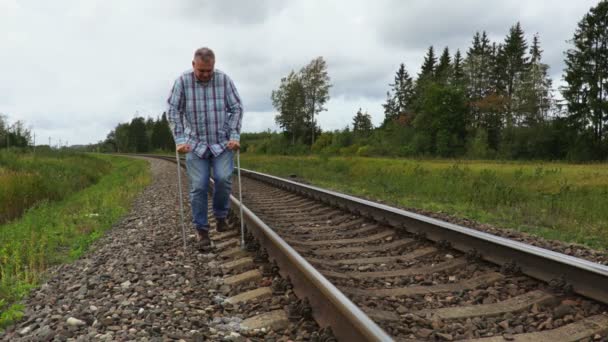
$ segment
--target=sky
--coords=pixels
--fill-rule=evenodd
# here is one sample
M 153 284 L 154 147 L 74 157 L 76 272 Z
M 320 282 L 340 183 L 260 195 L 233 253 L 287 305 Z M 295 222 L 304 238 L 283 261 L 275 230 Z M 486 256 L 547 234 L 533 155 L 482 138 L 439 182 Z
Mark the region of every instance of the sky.
M 326 112 L 319 113 L 318 122 L 323 130 L 341 129 L 348 125 L 359 108 L 371 114 L 373 124 L 378 125 L 383 119 L 382 105 L 399 64 L 404 63 L 410 75 L 416 76 L 429 45 L 440 53 L 446 45 L 452 54 L 458 49 L 465 55 L 476 31 L 486 31 L 492 41 L 502 42 L 511 26 L 520 21 L 529 43 L 535 33 L 539 34 L 543 56 L 556 87 L 560 85 L 564 67 L 563 58 L 578 23 L 598 0 L 505 0 L 498 2 L 483 0 L 336 0 L 332 1 L 312 0 L 182 0 L 170 1 L 148 0 L 0 0 L 0 113 L 7 116 L 9 122 L 23 120 L 36 136 L 36 144 L 47 143 L 88 144 L 103 140 L 118 123 L 130 121 L 135 116 L 156 117 L 166 110 L 166 100 L 174 80 L 190 67 L 194 50 L 205 45 L 215 51 L 217 68 L 228 74 L 234 81 L 242 98 L 245 110 L 242 132 L 257 132 L 269 129 L 277 131 L 270 94 L 291 70 L 297 71 L 320 55 L 327 61 L 332 86 Z

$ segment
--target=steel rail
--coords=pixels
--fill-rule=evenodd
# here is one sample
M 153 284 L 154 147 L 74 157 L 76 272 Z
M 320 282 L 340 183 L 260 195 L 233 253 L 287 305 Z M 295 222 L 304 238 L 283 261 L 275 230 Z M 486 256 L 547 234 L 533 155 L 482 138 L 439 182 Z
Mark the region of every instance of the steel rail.
M 250 210 L 231 195 L 232 204 L 243 209 L 245 225 L 248 229 L 266 249 L 269 257 L 275 261 L 279 267 L 280 274 L 284 277 L 289 277 L 299 298 L 307 298 L 312 308 L 313 317 L 320 323 L 331 326 L 334 335 L 342 341 L 392 341 L 393 339 L 388 335 L 331 283 Z
M 235 197 L 231 194 L 230 199 L 232 204 L 242 210 L 246 228 L 257 238 L 261 246 L 265 247 L 270 259 L 274 260 L 279 267 L 279 273 L 284 277 L 289 277 L 294 291 L 299 298 L 308 300 L 312 309 L 312 314 L 315 319 L 322 327 L 330 326 L 335 336 L 341 341 L 393 341 L 393 339 L 312 266 L 267 225 Z M 161 159 L 177 163 L 170 157 L 151 155 L 140 155 L 148 157 Z
M 317 187 L 308 185 L 242 168 L 242 175 L 268 183 L 280 188 L 300 194 L 404 230 L 416 234 L 421 234 L 433 241 L 448 241 L 453 248 L 463 252 L 478 255 L 483 259 L 495 264 L 515 266 L 525 274 L 545 282 L 557 282 L 583 296 L 608 304 L 608 266 L 497 236 L 400 209 Z

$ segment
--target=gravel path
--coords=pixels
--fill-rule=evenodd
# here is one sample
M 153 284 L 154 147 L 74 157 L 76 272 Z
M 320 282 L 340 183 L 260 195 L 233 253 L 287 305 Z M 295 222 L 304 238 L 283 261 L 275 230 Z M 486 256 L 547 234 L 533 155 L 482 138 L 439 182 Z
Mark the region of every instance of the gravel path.
M 87 254 L 75 262 L 52 268 L 48 273 L 48 281 L 23 301 L 26 307 L 24 319 L 1 334 L 0 340 L 21 341 L 64 341 L 119 340 L 158 341 L 181 340 L 193 341 L 212 340 L 246 340 L 238 332 L 238 322 L 252 315 L 241 311 L 246 308 L 223 307 L 215 294 L 222 291 L 218 277 L 222 272 L 219 266 L 222 261 L 214 253 L 202 254 L 194 249 L 193 231 L 189 231 L 189 244 L 187 252 L 183 251 L 176 195 L 175 164 L 153 159 L 150 161 L 153 181 L 135 201 L 132 210 L 100 239 L 93 244 Z M 301 332 L 293 324 L 281 332 L 264 331 L 261 339 L 288 341 L 289 336 L 300 337 Z

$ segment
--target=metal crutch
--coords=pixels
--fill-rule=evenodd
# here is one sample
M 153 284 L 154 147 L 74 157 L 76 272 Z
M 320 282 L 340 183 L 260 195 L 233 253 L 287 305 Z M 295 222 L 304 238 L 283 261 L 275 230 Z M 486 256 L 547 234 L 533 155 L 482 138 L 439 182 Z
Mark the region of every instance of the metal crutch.
M 186 242 L 186 233 L 184 221 L 182 190 L 181 173 L 181 168 L 179 154 L 176 147 L 176 153 L 177 171 L 178 185 L 178 189 L 179 193 L 178 193 L 180 209 L 182 235 L 184 252 L 186 252 L 187 247 Z
M 239 205 L 240 213 L 241 237 L 241 249 L 244 250 L 246 249 L 244 234 L 244 230 L 243 209 L 242 193 L 241 178 L 240 157 L 240 150 L 241 149 L 237 150 L 237 170 L 239 190 L 239 197 L 240 207 Z

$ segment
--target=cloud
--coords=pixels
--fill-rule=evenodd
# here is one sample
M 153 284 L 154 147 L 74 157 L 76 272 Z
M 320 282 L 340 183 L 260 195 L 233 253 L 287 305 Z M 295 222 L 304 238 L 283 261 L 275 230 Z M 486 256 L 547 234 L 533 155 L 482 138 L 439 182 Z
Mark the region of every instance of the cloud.
M 369 110 L 375 124 L 382 122 L 382 103 L 400 63 L 404 63 L 412 76 L 416 76 L 426 50 L 431 44 L 439 51 L 448 45 L 453 54 L 458 47 L 465 54 L 476 31 L 486 30 L 493 41 L 502 42 L 511 25 L 520 20 L 529 40 L 538 31 L 544 51 L 544 61 L 550 65 L 552 75 L 558 82 L 563 68 L 563 54 L 578 22 L 596 1 L 507 0 L 497 3 L 478 0 L 460 1 L 384 0 L 373 3 L 364 0 L 338 1 L 275 0 L 247 1 L 230 0 L 224 1 L 99 0 L 50 2 L 39 0 L 0 0 L 0 113 L 8 113 L 11 120 L 25 120 L 40 137 L 48 135 L 75 143 L 89 143 L 101 140 L 119 123 L 131 120 L 134 115 L 157 116 L 165 110 L 165 101 L 173 81 L 183 71 L 189 69 L 194 50 L 204 45 L 213 48 L 217 57 L 216 66 L 229 74 L 236 84 L 243 99 L 246 113 L 243 129 L 249 131 L 277 129 L 269 94 L 291 70 L 298 70 L 318 56 L 323 56 L 327 62 L 332 83 L 328 111 L 320 114 L 318 120 L 324 130 L 340 129 L 348 124 L 359 107 Z

